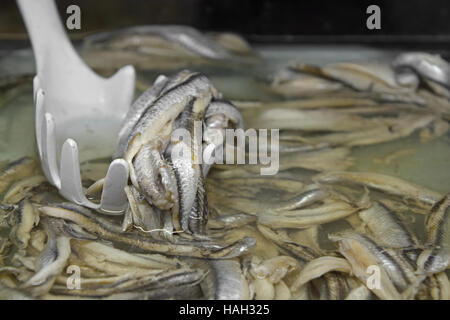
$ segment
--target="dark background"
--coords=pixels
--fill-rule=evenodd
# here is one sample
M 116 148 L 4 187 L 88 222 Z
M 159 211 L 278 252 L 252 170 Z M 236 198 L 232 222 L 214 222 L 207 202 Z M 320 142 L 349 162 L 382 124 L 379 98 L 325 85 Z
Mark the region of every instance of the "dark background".
M 286 1 L 264 0 L 120 0 L 56 0 L 62 18 L 68 16 L 64 10 L 73 3 L 80 6 L 82 15 L 81 20 L 82 30 L 69 32 L 74 39 L 87 33 L 143 24 L 188 24 L 201 30 L 216 31 L 233 31 L 241 34 L 251 41 L 256 42 L 346 43 L 388 43 L 393 44 L 426 43 L 450 48 L 450 0 L 386 0 L 382 1 L 348 0 L 308 0 Z M 26 38 L 25 29 L 14 0 L 0 0 L 0 39 Z M 367 30 L 366 25 L 366 7 L 371 4 L 378 4 L 381 9 L 381 30 Z

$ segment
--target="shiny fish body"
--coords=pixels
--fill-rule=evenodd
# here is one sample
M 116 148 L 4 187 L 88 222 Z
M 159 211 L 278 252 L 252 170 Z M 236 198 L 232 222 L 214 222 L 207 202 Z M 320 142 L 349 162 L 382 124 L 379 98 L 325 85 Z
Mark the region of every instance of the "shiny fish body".
M 136 233 L 122 233 L 121 228 L 93 215 L 90 211 L 80 206 L 69 203 L 64 203 L 54 207 L 48 206 L 44 206 L 40 208 L 41 212 L 49 216 L 60 218 L 71 221 L 79 225 L 89 232 L 94 234 L 104 239 L 132 246 L 146 251 L 162 253 L 169 255 L 195 257 L 211 258 L 211 259 L 236 257 L 240 255 L 251 247 L 255 245 L 255 240 L 249 237 L 245 237 L 237 241 L 223 245 L 199 241 L 168 243 L 158 241 L 154 241 L 146 237 Z
M 28 157 L 24 157 L 12 162 L 5 167 L 7 168 L 2 168 L 0 172 L 0 194 L 3 193 L 12 182 L 17 180 L 31 175 L 37 167 L 37 162 L 33 159 Z
M 411 248 L 409 249 L 417 248 L 419 244 L 417 239 L 411 231 L 409 226 L 406 223 L 406 219 L 399 213 L 392 210 L 382 202 L 378 201 L 375 201 L 370 208 L 360 211 L 359 216 L 369 229 L 377 240 L 378 244 L 385 247 L 398 248 Z
M 350 291 L 345 299 L 348 300 L 372 300 L 374 296 L 373 295 L 371 291 L 364 285 L 361 285 L 356 288 L 355 288 Z
M 35 269 L 35 273 L 32 277 L 28 279 L 24 285 L 25 288 L 29 288 L 33 293 L 33 295 L 39 296 L 48 293 L 57 277 L 63 270 L 67 263 L 71 253 L 70 238 L 58 232 L 51 224 L 45 224 L 47 236 L 47 242 L 44 249 L 39 256 L 36 262 Z
M 315 182 L 319 184 L 328 184 L 343 183 L 347 182 L 365 185 L 372 188 L 391 194 L 403 197 L 404 198 L 420 205 L 431 206 L 440 199 L 443 197 L 440 193 L 395 177 L 377 173 L 367 172 L 345 172 L 329 172 L 320 174 L 314 178 Z
M 39 216 L 34 207 L 28 200 L 23 200 L 18 206 L 17 210 L 13 211 L 9 222 L 12 227 L 10 233 L 10 238 L 15 245 L 24 250 L 28 245 L 30 237 L 30 233 L 34 226 L 39 223 Z
M 159 76 L 155 81 L 153 85 L 134 101 L 126 115 L 125 119 L 123 120 L 121 128 L 119 134 L 118 145 L 116 149 L 115 157 L 117 158 L 122 157 L 125 152 L 126 144 L 128 138 L 131 133 L 131 131 L 141 117 L 143 112 L 158 98 L 161 92 L 168 82 L 168 78 L 164 76 Z
M 152 237 L 158 239 L 162 227 L 162 223 L 160 213 L 158 212 L 150 206 L 133 186 L 128 186 L 124 188 L 129 202 L 129 209 L 131 213 L 131 224 L 136 228 L 141 231 L 147 233 Z
M 336 257 L 322 256 L 307 263 L 301 270 L 298 276 L 295 281 L 291 287 L 293 291 L 297 290 L 304 285 L 313 279 L 320 277 L 325 274 L 332 271 L 336 271 L 348 273 L 351 273 L 351 267 L 348 262 L 344 259 Z
M 52 293 L 59 294 L 72 295 L 86 297 L 107 297 L 115 294 L 131 292 L 134 293 L 152 291 L 156 298 L 158 295 L 157 291 L 161 290 L 160 295 L 164 296 L 163 292 L 169 288 L 178 288 L 178 290 L 184 290 L 186 285 L 197 285 L 202 279 L 204 275 L 202 271 L 198 270 L 181 269 L 177 270 L 170 270 L 154 275 L 153 274 L 136 277 L 129 276 L 107 285 L 84 289 L 69 289 L 65 287 L 57 287 L 52 289 Z
M 180 202 L 177 187 L 176 174 L 173 162 L 164 160 L 162 156 L 171 140 L 171 133 L 175 124 L 175 119 L 192 103 L 199 108 L 200 116 L 197 120 L 201 121 L 205 109 L 216 92 L 207 78 L 200 74 L 184 70 L 168 80 L 166 87 L 162 91 L 158 99 L 143 111 L 141 116 L 131 131 L 127 141 L 127 150 L 124 157 L 130 165 L 130 175 L 131 181 L 135 187 L 143 191 L 150 203 L 158 208 L 166 210 L 172 208 L 175 222 L 179 214 Z M 189 203 L 183 208 L 192 207 L 193 203 Z M 186 163 L 176 163 L 187 168 Z M 179 230 L 178 221 L 173 225 Z M 185 174 L 184 178 L 189 179 Z
M 418 264 L 428 273 L 437 273 L 444 270 L 448 267 L 450 260 L 450 195 L 447 195 L 438 201 L 432 208 L 428 214 L 425 222 L 426 236 L 426 245 L 432 249 L 426 249 L 419 258 Z
M 336 235 L 330 235 L 329 237 L 331 240 L 339 243 L 339 251 L 349 262 L 352 266 L 352 271 L 359 279 L 365 283 L 368 279 L 370 274 L 367 273 L 367 268 L 372 265 L 379 266 L 381 284 L 380 288 L 373 287 L 372 291 L 381 299 L 402 299 L 401 292 L 408 286 L 408 282 L 406 276 L 403 271 L 393 258 L 381 248 L 372 240 L 366 236 L 352 232 L 347 232 Z
M 231 102 L 224 100 L 216 99 L 211 102 L 206 110 L 205 119 L 207 119 L 219 114 L 225 115 L 226 121 L 225 126 L 229 126 L 228 125 L 229 120 L 232 124 L 231 127 L 244 129 L 244 121 L 240 112 Z M 219 124 L 219 127 L 223 127 L 223 124 Z
M 250 292 L 249 285 L 243 273 L 242 274 L 241 264 L 236 260 L 211 260 L 206 262 L 209 266 L 209 272 L 202 284 L 203 291 L 206 293 L 206 298 L 218 300 L 247 300 L 250 296 Z
M 133 166 L 135 171 L 138 184 L 149 203 L 161 209 L 170 209 L 178 200 L 178 192 L 177 192 L 172 169 L 165 161 L 160 151 L 151 144 L 141 147 L 133 162 Z
M 332 200 L 328 200 L 319 206 L 312 208 L 308 208 L 286 211 L 280 211 L 275 213 L 265 212 L 259 215 L 258 220 L 259 223 L 276 228 L 302 228 L 326 223 L 338 220 L 350 215 L 358 210 L 358 207 L 350 205 L 344 201 Z
M 244 129 L 244 122 L 240 111 L 229 101 L 215 99 L 211 102 L 207 108 L 205 114 L 205 129 L 203 135 L 204 144 L 203 145 L 204 156 L 206 152 L 212 155 L 216 153 L 219 148 L 223 149 L 223 145 L 225 141 L 225 129 Z M 202 167 L 203 175 L 205 178 L 213 164 L 203 163 Z
M 13 183 L 12 185 L 5 194 L 3 200 L 4 204 L 15 204 L 19 202 L 28 196 L 34 189 L 47 182 L 47 179 L 42 175 L 34 175 L 36 176 L 31 176 Z
M 161 133 L 170 129 L 170 125 L 175 119 L 185 108 L 188 103 L 195 97 L 203 96 L 210 99 L 215 91 L 210 82 L 204 75 L 197 73 L 190 73 L 186 71 L 182 71 L 183 76 L 180 83 L 168 90 L 145 109 L 131 131 L 131 133 L 128 137 L 126 145 L 126 150 L 123 157 L 130 163 L 143 144 L 144 145 L 156 140 Z
M 275 210 L 291 210 L 300 209 L 308 206 L 319 201 L 323 200 L 328 196 L 327 192 L 319 188 L 312 187 L 308 190 L 304 191 L 297 197 L 291 202 L 287 204 L 283 204 L 280 208 Z
M 169 146 L 166 152 L 166 156 L 173 171 L 176 178 L 179 202 L 179 223 L 182 230 L 189 233 L 196 234 L 204 233 L 204 227 L 207 221 L 207 207 L 204 183 L 201 164 L 202 152 L 202 141 L 197 123 L 201 123 L 206 109 L 210 99 L 199 98 L 192 100 L 176 120 L 175 125 L 175 130 L 180 129 L 185 130 L 182 136 L 173 135 Z M 188 133 L 187 137 L 184 135 Z
M 134 35 L 143 37 L 147 35 L 154 35 L 159 36 L 167 40 L 167 41 L 179 44 L 186 48 L 190 51 L 200 56 L 212 59 L 226 59 L 231 57 L 223 48 L 213 41 L 204 36 L 195 29 L 187 26 L 168 25 L 150 25 L 148 26 L 139 26 L 120 30 L 113 33 L 102 33 L 91 36 L 86 39 L 86 46 L 107 45 L 114 46 L 116 41 L 118 46 L 121 43 L 117 41 L 121 37 Z
M 425 53 L 415 52 L 410 53 L 405 53 L 400 55 L 394 60 L 393 65 L 396 68 L 408 68 L 412 69 L 416 72 L 421 76 L 429 79 L 439 83 L 450 89 L 450 66 L 447 61 L 446 61 L 437 55 L 433 55 Z

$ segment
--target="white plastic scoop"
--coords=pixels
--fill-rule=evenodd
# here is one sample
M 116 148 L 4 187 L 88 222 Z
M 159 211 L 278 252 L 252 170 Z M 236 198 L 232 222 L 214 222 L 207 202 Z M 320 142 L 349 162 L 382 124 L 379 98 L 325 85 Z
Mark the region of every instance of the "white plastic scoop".
M 100 205 L 89 201 L 84 194 L 81 182 L 79 159 L 84 161 L 112 156 L 120 126 L 132 101 L 134 92 L 135 72 L 133 66 L 125 66 L 109 79 L 102 78 L 91 70 L 82 60 L 74 49 L 65 32 L 53 0 L 17 0 L 22 15 L 31 39 L 36 65 L 37 74 L 34 79 L 35 129 L 38 148 L 42 168 L 49 182 L 56 186 L 62 196 L 71 201 L 90 208 L 99 209 L 110 214 L 120 214 L 126 209 L 127 201 L 124 189 L 128 179 L 128 165 L 123 159 L 116 159 L 111 163 L 105 180 Z

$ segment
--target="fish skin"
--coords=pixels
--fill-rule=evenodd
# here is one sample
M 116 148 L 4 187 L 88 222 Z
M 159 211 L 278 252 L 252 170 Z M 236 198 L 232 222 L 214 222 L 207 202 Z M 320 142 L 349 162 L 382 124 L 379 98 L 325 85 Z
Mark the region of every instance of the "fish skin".
M 352 172 L 336 171 L 334 172 L 326 172 L 313 177 L 313 180 L 320 185 L 323 184 L 331 184 L 348 182 L 365 185 L 378 190 L 401 197 L 413 202 L 418 205 L 431 206 L 440 199 L 442 198 L 442 194 L 433 190 L 425 188 L 405 180 L 388 175 L 371 172 Z
M 192 234 L 202 234 L 207 220 L 207 204 L 205 200 L 205 189 L 202 171 L 201 159 L 202 155 L 202 142 L 195 124 L 203 120 L 204 113 L 210 101 L 211 97 L 206 96 L 192 99 L 190 103 L 175 121 L 175 130 L 182 129 L 189 133 L 189 137 L 173 135 L 170 143 L 165 155 L 176 177 L 179 200 L 179 223 L 183 231 Z M 189 139 L 189 141 L 184 140 Z
M 430 248 L 426 250 L 419 256 L 418 261 L 419 266 L 426 272 L 430 274 L 438 273 L 445 270 L 448 266 L 450 262 L 450 194 L 446 194 L 443 198 L 436 202 L 429 212 L 425 220 L 426 240 L 426 246 Z
M 156 274 L 144 275 L 139 277 L 129 276 L 107 285 L 94 288 L 83 289 L 69 289 L 65 287 L 57 287 L 52 289 L 52 293 L 66 295 L 77 295 L 85 297 L 92 297 L 103 298 L 110 297 L 117 294 L 144 292 L 148 292 L 152 291 L 155 296 L 157 296 L 157 291 L 160 290 L 162 296 L 165 289 L 177 287 L 181 290 L 187 286 L 192 285 L 196 285 L 203 279 L 204 275 L 203 271 L 199 270 L 181 269 L 176 269 L 174 270 L 163 271 Z
M 446 61 L 439 56 L 421 52 L 410 52 L 398 55 L 392 64 L 394 68 L 401 69 L 412 69 L 422 77 L 424 77 L 439 83 L 450 89 L 450 66 L 447 61 Z
M 240 112 L 230 101 L 218 99 L 214 99 L 207 107 L 204 118 L 205 118 L 204 123 L 205 129 L 203 133 L 203 152 L 212 148 L 214 149 L 211 155 L 216 152 L 219 148 L 223 149 L 225 141 L 225 129 L 244 129 L 244 123 L 243 118 Z M 203 163 L 202 168 L 203 176 L 206 177 L 213 164 Z
M 244 300 L 249 299 L 249 285 L 242 271 L 240 262 L 236 260 L 210 260 L 205 262 L 207 270 L 209 271 L 202 284 L 202 290 L 204 291 L 206 299 L 223 300 Z
M 317 278 L 332 271 L 338 271 L 352 274 L 351 273 L 351 267 L 345 259 L 336 257 L 327 256 L 323 256 L 309 262 L 304 266 L 302 268 L 298 276 L 294 282 L 291 286 L 291 290 L 295 291 L 305 284 L 313 279 Z
M 17 210 L 14 210 L 9 220 L 9 224 L 11 225 L 10 238 L 13 243 L 20 248 L 23 249 L 27 248 L 30 237 L 30 233 L 34 226 L 39 223 L 39 216 L 34 207 L 28 200 L 24 200 L 19 203 Z
M 83 207 L 70 203 L 61 203 L 54 206 L 42 206 L 39 210 L 46 215 L 71 221 L 79 225 L 87 231 L 103 239 L 128 245 L 150 252 L 156 252 L 168 255 L 209 258 L 212 259 L 220 259 L 236 257 L 247 251 L 251 247 L 255 246 L 255 239 L 246 237 L 231 243 L 220 244 L 209 241 L 185 241 L 181 240 L 173 243 L 169 243 L 152 240 L 135 232 L 131 232 L 125 233 L 121 232 L 121 226 L 115 225 L 94 215 L 91 211 Z
M 97 34 L 86 38 L 85 42 L 85 46 L 98 46 L 103 44 L 103 46 L 116 37 L 138 35 L 136 36 L 154 35 L 159 36 L 171 42 L 181 45 L 193 53 L 203 57 L 216 60 L 229 59 L 231 56 L 225 49 L 215 42 L 202 35 L 199 31 L 191 27 L 178 25 L 144 25 L 118 30 L 113 33 L 107 32 Z
M 405 272 L 398 263 L 399 262 L 369 237 L 352 231 L 346 231 L 338 234 L 329 235 L 330 240 L 339 243 L 339 251 L 349 262 L 352 266 L 353 273 L 363 282 L 367 281 L 368 275 L 366 272 L 366 268 L 371 265 L 377 265 L 380 269 L 381 289 L 375 288 L 371 290 L 381 299 L 403 299 L 401 294 L 409 285 L 409 281 Z
M 11 288 L 5 285 L 3 285 L 0 281 L 0 300 L 34 300 L 34 298 L 26 293 L 19 289 Z
M 120 158 L 124 155 L 126 146 L 126 142 L 132 130 L 136 124 L 139 119 L 141 118 L 142 114 L 149 106 L 152 103 L 157 99 L 168 82 L 168 78 L 164 76 L 159 76 L 155 81 L 152 86 L 145 91 L 134 101 L 126 115 L 122 123 L 120 131 L 118 135 L 118 141 L 115 153 L 113 158 Z
M 162 152 L 169 141 L 175 120 L 186 107 L 189 102 L 197 97 L 205 97 L 209 99 L 218 94 L 207 77 L 199 73 L 194 73 L 184 70 L 173 76 L 180 81 L 175 81 L 173 86 L 162 92 L 160 96 L 144 110 L 127 138 L 126 149 L 123 158 L 129 163 L 131 183 L 139 189 L 136 175 L 133 164 L 133 159 L 142 147 L 147 144 L 152 144 Z
M 0 174 L 0 194 L 4 192 L 9 185 L 14 181 L 29 176 L 34 172 L 37 167 L 37 164 L 35 160 L 29 157 L 24 157 L 11 162 L 6 167 L 1 169 Z
M 319 188 L 312 188 L 312 189 L 304 191 L 291 202 L 290 200 L 288 204 L 284 204 L 275 210 L 291 210 L 300 209 L 308 206 L 312 204 L 325 199 L 329 195 L 326 191 Z
M 348 290 L 343 276 L 337 272 L 330 272 L 323 275 L 324 281 L 321 282 L 320 291 L 320 300 L 343 300 L 347 294 Z
M 280 250 L 282 252 L 287 253 L 285 254 L 294 257 L 303 263 L 306 263 L 318 257 L 318 254 L 314 252 L 310 247 L 304 246 L 299 243 L 285 239 L 278 233 L 272 229 L 264 225 L 258 224 L 257 227 L 260 232 L 267 238 L 274 242 Z
M 33 296 L 41 296 L 47 294 L 53 285 L 57 277 L 64 269 L 69 259 L 71 253 L 70 238 L 60 234 L 54 224 L 48 223 L 44 223 L 44 228 L 46 229 L 47 237 L 47 242 L 44 249 L 40 254 L 36 262 L 35 269 L 35 273 L 21 286 L 31 291 Z
M 18 181 L 12 184 L 5 194 L 2 201 L 6 204 L 15 204 L 21 201 L 28 196 L 34 190 L 38 188 L 43 184 L 47 182 L 47 179 L 42 175 L 34 175 L 36 176 L 31 176 Z
M 130 150 L 130 141 L 138 135 L 141 135 L 142 144 L 155 139 L 157 135 L 165 125 L 176 118 L 185 108 L 187 103 L 194 97 L 201 96 L 208 93 L 212 94 L 215 90 L 207 77 L 199 73 L 191 73 L 185 77 L 185 79 L 160 96 L 143 111 L 140 117 L 132 129 L 127 142 L 127 149 L 124 156 L 127 160 L 135 156 L 136 151 Z
M 234 127 L 244 129 L 244 121 L 242 116 L 240 112 L 233 103 L 227 100 L 219 99 L 215 99 L 207 107 L 205 115 L 205 120 L 215 115 L 220 114 L 224 115 L 227 120 L 232 122 Z
M 137 189 L 132 186 L 128 186 L 124 188 L 129 202 L 129 208 L 130 218 L 126 217 L 124 218 L 125 228 L 127 225 L 127 219 L 132 219 L 128 222 L 137 229 L 142 232 L 149 234 L 149 236 L 157 240 L 161 240 L 161 234 L 163 225 L 162 216 L 162 212 L 150 205 L 145 199 L 138 191 Z M 172 233 L 173 230 L 164 231 Z M 124 230 L 124 226 L 123 224 L 122 230 Z
M 133 161 L 134 168 L 139 187 L 147 199 L 149 203 L 161 209 L 170 209 L 177 200 L 177 191 L 175 190 L 175 182 L 163 157 L 160 150 L 151 144 L 142 146 Z
M 364 285 L 360 285 L 360 286 L 355 288 L 350 291 L 345 299 L 348 300 L 373 300 L 374 297 L 371 291 Z
M 359 216 L 372 233 L 380 245 L 384 247 L 412 249 L 418 247 L 419 243 L 417 239 L 410 229 L 410 227 L 407 223 L 405 218 L 399 213 L 389 208 L 386 204 L 381 201 L 375 201 L 370 208 L 360 211 Z
M 303 228 L 339 220 L 348 216 L 359 210 L 358 207 L 351 205 L 344 201 L 338 200 L 326 200 L 324 203 L 317 207 L 311 208 L 306 208 L 295 210 L 271 212 L 269 211 L 262 213 L 258 216 L 258 223 L 277 228 Z
M 254 278 L 267 278 L 271 283 L 276 284 L 281 281 L 287 274 L 297 269 L 298 269 L 298 261 L 294 258 L 289 256 L 281 255 L 266 260 L 260 261 L 251 261 L 251 267 L 250 272 Z

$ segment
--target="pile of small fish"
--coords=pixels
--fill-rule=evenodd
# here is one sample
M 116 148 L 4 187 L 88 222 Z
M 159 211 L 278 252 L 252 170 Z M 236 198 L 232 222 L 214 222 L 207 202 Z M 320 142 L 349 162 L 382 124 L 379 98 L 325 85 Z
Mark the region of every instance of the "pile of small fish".
M 86 37 L 83 43 L 82 58 L 92 67 L 99 70 L 105 69 L 118 68 L 132 61 L 133 65 L 140 70 L 156 69 L 161 70 L 183 68 L 192 64 L 203 64 L 219 66 L 225 61 L 227 64 L 234 63 L 252 64 L 258 61 L 258 56 L 244 39 L 236 34 L 228 33 L 202 33 L 192 27 L 172 25 L 145 25 L 96 34 Z
M 447 134 L 450 120 L 450 66 L 440 57 L 422 53 L 406 53 L 398 56 L 391 66 L 378 63 L 337 63 L 320 67 L 295 63 L 277 73 L 267 86 L 267 90 L 281 98 L 275 101 L 226 101 L 205 74 L 183 70 L 169 77 L 160 76 L 134 102 L 124 120 L 114 158 L 124 158 L 130 167 L 130 183 L 125 189 L 129 204 L 124 216 L 108 216 L 65 201 L 46 180 L 36 160 L 27 157 L 0 165 L 0 299 L 354 299 L 450 299 L 450 283 L 446 272 L 450 262 L 450 196 L 393 176 L 373 172 L 347 171 L 354 164 L 350 156 L 351 148 L 404 138 L 419 132 L 420 141 L 426 142 Z M 209 60 L 228 61 L 240 46 L 242 55 L 256 57 L 240 38 L 228 35 L 205 36 L 190 28 L 135 27 L 118 33 L 95 36 L 85 42 L 85 55 L 118 57 L 125 53 L 143 63 L 138 68 L 148 69 L 147 60 L 135 56 L 153 54 L 161 48 L 186 62 L 188 56 Z M 250 165 L 208 165 L 200 163 L 206 149 L 227 147 L 217 137 L 224 137 L 224 130 L 243 128 L 244 120 L 247 128 L 280 129 L 279 172 L 272 176 L 260 176 L 262 164 Z M 105 163 L 82 171 L 83 184 L 91 200 L 96 201 L 102 189 Z M 190 140 L 175 134 L 179 128 L 190 135 Z M 200 123 L 203 130 L 199 133 L 196 123 Z M 180 158 L 174 150 L 183 150 Z M 169 62 L 170 68 L 180 67 Z

